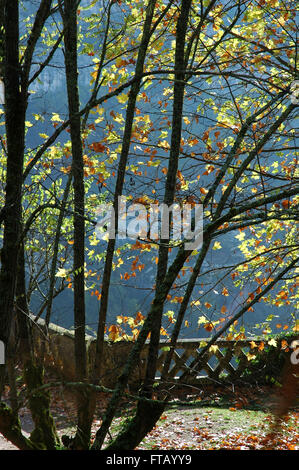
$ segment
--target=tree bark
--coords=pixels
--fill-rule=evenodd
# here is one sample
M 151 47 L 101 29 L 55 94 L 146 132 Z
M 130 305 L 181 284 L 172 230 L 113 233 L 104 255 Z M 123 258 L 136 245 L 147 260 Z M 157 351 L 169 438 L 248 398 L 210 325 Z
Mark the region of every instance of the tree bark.
M 72 0 L 64 0 L 64 10 L 62 14 L 64 23 L 65 65 L 69 113 L 71 142 L 72 150 L 72 168 L 74 195 L 74 260 L 73 265 L 74 275 L 74 313 L 75 335 L 75 354 L 76 372 L 77 380 L 81 381 L 85 381 L 87 377 L 87 367 L 85 333 L 85 294 L 84 281 L 85 275 L 84 271 L 85 265 L 85 222 L 84 218 L 85 198 L 83 153 L 81 133 L 81 119 L 79 114 L 80 104 L 79 100 L 77 54 L 78 41 L 77 24 L 77 3 Z M 86 394 L 78 393 L 78 399 L 77 403 L 78 418 L 77 431 L 75 439 L 75 444 L 76 448 L 88 448 L 90 441 L 90 424 L 87 418 L 87 413 L 89 400 Z
M 124 132 L 121 152 L 114 195 L 115 227 L 115 233 L 117 233 L 118 213 L 118 206 L 119 198 L 122 194 L 125 177 L 125 173 L 128 156 L 130 148 L 133 123 L 135 112 L 136 101 L 140 88 L 148 44 L 151 36 L 151 27 L 155 4 L 155 0 L 150 0 L 147 6 L 146 16 L 141 43 L 139 49 L 135 72 L 136 82 L 135 80 L 130 90 L 128 103 L 126 113 L 125 127 Z M 115 238 L 110 238 L 108 242 L 105 264 L 102 282 L 101 299 L 97 336 L 96 351 L 96 356 L 94 370 L 94 379 L 100 378 L 102 356 L 103 352 L 104 332 L 106 324 L 106 320 L 108 305 L 109 292 L 113 258 L 115 245 Z
M 176 190 L 176 182 L 180 151 L 183 109 L 185 85 L 185 75 L 184 71 L 186 66 L 185 50 L 186 36 L 191 0 L 183 0 L 177 23 L 176 34 L 175 63 L 175 70 L 180 71 L 175 74 L 173 105 L 173 113 L 171 143 L 164 197 L 164 203 L 168 208 L 173 204 Z M 136 415 L 128 425 L 124 432 L 120 433 L 114 442 L 109 447 L 110 450 L 124 449 L 134 449 L 138 444 L 154 426 L 159 418 L 164 409 L 163 405 L 143 400 L 139 400 L 137 407 Z M 163 302 L 158 305 L 151 326 L 151 332 L 149 350 L 147 360 L 146 374 L 140 395 L 144 398 L 151 398 L 156 371 L 159 350 L 160 334 L 164 303 Z M 169 239 L 161 239 L 159 250 L 159 255 L 156 282 L 156 286 L 162 283 L 167 272 L 168 258 L 168 251 Z
M 19 240 L 21 228 L 21 208 L 23 177 L 24 139 L 25 131 L 24 127 L 26 106 L 26 97 L 20 90 L 21 71 L 19 61 L 19 13 L 17 0 L 5 0 L 4 5 L 4 34 L 5 46 L 4 69 L 5 99 L 5 113 L 7 148 L 7 167 L 5 197 L 5 209 L 3 243 L 1 254 L 0 289 L 0 338 L 7 347 L 12 322 L 15 290 L 16 286 Z M 0 366 L 0 396 L 2 391 L 6 366 Z
M 130 90 L 126 114 L 125 126 L 120 159 L 118 166 L 117 178 L 114 195 L 115 227 L 115 233 L 117 233 L 118 227 L 118 206 L 119 198 L 122 194 L 125 177 L 126 168 L 131 142 L 131 137 L 135 112 L 136 102 L 140 89 L 146 56 L 147 51 L 152 32 L 151 28 L 155 5 L 155 0 L 149 0 L 146 11 L 146 15 L 141 42 L 139 48 L 135 71 L 135 79 Z M 103 358 L 104 336 L 106 322 L 111 276 L 113 259 L 116 240 L 111 237 L 108 242 L 102 283 L 101 298 L 96 345 L 95 361 L 93 371 L 93 382 L 97 383 L 101 374 L 101 365 Z M 95 401 L 92 405 L 95 410 Z M 95 393 L 92 398 L 95 400 Z

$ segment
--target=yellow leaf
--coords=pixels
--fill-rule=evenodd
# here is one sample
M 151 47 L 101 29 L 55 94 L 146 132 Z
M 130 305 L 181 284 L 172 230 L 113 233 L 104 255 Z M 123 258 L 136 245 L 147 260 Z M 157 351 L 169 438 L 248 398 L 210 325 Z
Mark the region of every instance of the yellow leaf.
M 247 356 L 247 360 L 250 361 L 255 359 L 256 357 L 256 355 L 248 353 L 245 355 Z
M 126 103 L 128 99 L 128 95 L 124 93 L 123 93 L 117 96 L 117 98 L 118 102 L 122 104 L 125 104 Z
M 221 242 L 216 241 L 213 246 L 212 249 L 214 250 L 218 250 L 222 248 L 221 244 L 219 243 Z
M 55 113 L 53 113 L 51 120 L 51 121 L 62 122 L 64 121 L 60 118 L 59 114 Z
M 243 241 L 245 237 L 245 233 L 243 232 L 241 232 L 241 233 L 235 236 L 235 238 L 239 240 L 239 241 Z
M 56 277 L 67 277 L 67 271 L 65 269 L 61 268 L 60 267 L 56 274 Z

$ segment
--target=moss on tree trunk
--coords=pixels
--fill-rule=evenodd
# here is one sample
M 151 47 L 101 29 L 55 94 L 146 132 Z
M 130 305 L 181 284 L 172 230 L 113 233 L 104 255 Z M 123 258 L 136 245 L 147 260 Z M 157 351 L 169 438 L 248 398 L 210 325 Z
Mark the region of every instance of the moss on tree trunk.
M 0 431 L 6 439 L 11 442 L 21 450 L 35 450 L 36 448 L 34 444 L 22 434 L 20 422 L 18 417 L 16 413 L 14 413 L 12 409 L 3 402 L 0 402 Z
M 28 389 L 28 396 L 29 406 L 35 426 L 35 427 L 30 436 L 30 440 L 37 448 L 48 450 L 55 450 L 60 443 L 53 418 L 50 411 L 50 395 L 48 391 L 39 389 L 43 384 L 44 368 L 40 365 L 36 365 L 29 361 L 24 368 L 24 376 Z

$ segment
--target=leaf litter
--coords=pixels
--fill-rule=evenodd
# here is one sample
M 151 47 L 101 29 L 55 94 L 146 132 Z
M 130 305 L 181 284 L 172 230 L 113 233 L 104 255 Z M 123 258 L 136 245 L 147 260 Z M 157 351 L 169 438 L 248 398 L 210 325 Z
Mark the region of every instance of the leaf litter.
M 138 446 L 136 450 L 218 450 L 222 449 L 237 450 L 299 450 L 298 408 L 291 409 L 287 415 L 274 429 L 273 404 L 275 400 L 275 386 L 252 386 L 224 387 L 206 386 L 200 390 L 194 387 L 191 393 L 183 389 L 178 390 L 172 401 L 172 406 L 167 408 L 154 428 Z M 76 404 L 74 395 L 70 391 L 57 388 L 52 390 L 51 410 L 60 436 L 64 434 L 72 435 L 75 431 L 76 421 Z M 118 415 L 114 420 L 106 440 L 106 444 L 116 436 L 126 420 L 133 414 L 136 402 L 125 398 Z M 99 393 L 97 409 L 92 430 L 92 438 L 101 424 L 109 398 L 107 394 Z M 20 411 L 21 419 L 25 424 L 24 431 L 30 433 L 34 427 L 30 417 L 30 413 L 25 402 Z M 10 448 L 12 446 L 0 435 L 0 450 Z M 9 398 L 9 389 L 7 389 L 7 401 Z

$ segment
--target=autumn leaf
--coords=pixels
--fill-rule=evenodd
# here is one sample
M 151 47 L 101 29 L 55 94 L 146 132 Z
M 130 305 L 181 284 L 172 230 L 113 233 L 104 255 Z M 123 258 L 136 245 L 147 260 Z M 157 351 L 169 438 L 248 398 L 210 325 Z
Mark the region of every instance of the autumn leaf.
M 246 356 L 248 361 L 251 361 L 255 359 L 256 357 L 256 355 L 249 353 L 247 353 Z
M 217 241 L 216 240 L 212 248 L 214 250 L 218 250 L 222 248 L 221 243 Z
M 213 323 L 209 322 L 205 324 L 204 327 L 206 331 L 211 332 L 213 329 Z
M 286 209 L 290 207 L 291 203 L 289 200 L 283 200 L 281 203 L 283 207 L 284 208 Z
M 123 93 L 117 96 L 117 98 L 118 102 L 122 104 L 125 104 L 126 103 L 128 99 L 128 95 L 124 93 Z
M 202 139 L 205 143 L 207 141 L 209 137 L 209 133 L 210 131 L 208 130 L 204 132 L 202 138 Z
M 98 153 L 103 153 L 106 149 L 107 147 L 100 142 L 93 142 L 90 146 L 91 149 Z
M 200 191 L 201 193 L 205 195 L 208 193 L 208 190 L 202 187 L 201 186 Z
M 59 268 L 59 269 L 56 274 L 56 277 L 62 277 L 64 278 L 68 276 L 68 271 L 67 273 L 66 269 L 62 268 Z
M 282 340 L 281 343 L 281 349 L 285 349 L 284 350 L 288 348 L 288 342 L 286 340 Z

